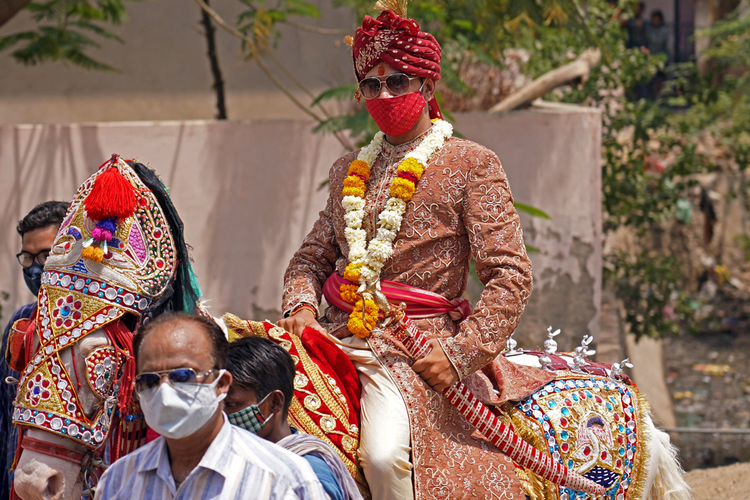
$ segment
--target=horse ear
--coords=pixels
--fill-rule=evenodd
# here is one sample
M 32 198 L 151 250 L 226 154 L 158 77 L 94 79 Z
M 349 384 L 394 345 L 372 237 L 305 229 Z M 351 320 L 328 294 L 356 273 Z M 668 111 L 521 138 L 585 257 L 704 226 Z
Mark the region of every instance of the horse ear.
M 9 331 L 6 352 L 5 354 L 7 363 L 10 368 L 18 372 L 22 372 L 30 360 L 32 355 L 33 343 L 33 334 L 35 330 L 35 324 L 32 319 L 25 318 L 16 321 Z

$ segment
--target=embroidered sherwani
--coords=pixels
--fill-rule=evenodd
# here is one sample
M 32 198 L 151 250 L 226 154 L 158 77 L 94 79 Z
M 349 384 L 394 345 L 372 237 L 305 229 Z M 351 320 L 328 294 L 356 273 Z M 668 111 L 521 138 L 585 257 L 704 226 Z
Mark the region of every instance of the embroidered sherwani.
M 473 257 L 479 277 L 486 287 L 471 316 L 460 323 L 446 315 L 414 321 L 429 338 L 437 338 L 462 380 L 480 370 L 479 380 L 494 383 L 483 399 L 503 400 L 519 398 L 549 379 L 547 375 L 531 370 L 520 370 L 498 356 L 519 321 L 532 287 L 531 265 L 524 246 L 519 218 L 514 208 L 507 178 L 496 155 L 481 145 L 452 137 L 431 159 L 406 210 L 392 256 L 382 269 L 381 279 L 403 283 L 439 294 L 450 300 L 463 295 L 469 278 L 469 260 Z M 473 430 L 443 396 L 430 388 L 411 368 L 413 360 L 388 339 L 388 333 L 376 328 L 366 343 L 400 393 L 408 413 L 415 496 L 418 500 L 438 498 L 482 498 L 524 499 L 511 461 Z M 286 312 L 301 303 L 319 304 L 324 281 L 334 272 L 343 275 L 348 253 L 341 193 L 349 164 L 356 158 L 356 151 L 337 160 L 330 171 L 330 194 L 326 207 L 290 263 L 285 275 L 284 308 Z M 375 235 L 378 217 L 390 196 L 390 185 L 400 161 L 421 142 L 422 138 L 394 147 L 385 141 L 383 150 L 374 163 L 367 187 L 364 226 L 369 240 Z M 319 323 L 337 337 L 344 337 L 348 313 L 331 306 Z M 388 419 L 386 407 L 381 418 Z M 368 384 L 363 379 L 363 392 Z

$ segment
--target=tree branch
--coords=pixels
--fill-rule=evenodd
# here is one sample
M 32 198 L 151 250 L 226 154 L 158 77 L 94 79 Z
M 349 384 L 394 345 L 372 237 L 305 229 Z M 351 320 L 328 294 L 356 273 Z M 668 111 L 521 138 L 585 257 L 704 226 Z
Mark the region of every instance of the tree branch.
M 313 100 L 317 97 L 289 70 L 286 67 L 272 52 L 266 51 L 265 53 L 294 84 L 304 92 Z M 352 145 L 348 140 L 342 136 L 340 132 L 331 132 L 347 150 L 352 151 L 356 148 Z M 332 117 L 327 108 L 320 102 L 315 104 L 328 119 Z
M 354 30 L 342 29 L 334 29 L 322 28 L 308 25 L 289 20 L 283 22 L 288 25 L 301 30 L 323 35 L 335 35 L 339 36 L 344 35 L 351 35 Z
M 596 67 L 599 63 L 601 58 L 601 51 L 597 49 L 588 49 L 574 61 L 551 71 L 539 77 L 529 84 L 504 99 L 492 107 L 488 112 L 493 113 L 500 113 L 516 109 L 537 99 L 558 87 L 572 80 L 580 78 L 585 81 L 588 77 L 592 68 Z
M 299 101 L 269 69 L 260 56 L 255 59 L 261 69 L 284 94 L 305 113 L 317 121 L 322 122 L 323 120 Z M 212 9 L 206 4 L 204 0 L 195 0 L 201 7 L 220 27 L 237 37 L 246 42 L 249 46 L 253 48 L 253 52 L 259 53 L 259 48 L 253 40 L 234 28 L 230 26 Z
M 217 111 L 216 118 L 220 120 L 226 120 L 227 116 L 224 81 L 219 63 L 216 47 L 215 29 L 212 22 L 211 18 L 205 10 L 201 8 L 201 21 L 203 25 L 207 42 L 207 52 L 214 81 L 213 88 L 216 94 L 216 103 Z M 208 6 L 208 0 L 205 1 Z
M 208 14 L 217 25 L 234 36 L 242 40 L 250 46 L 253 53 L 260 55 L 254 59 L 265 74 L 299 109 L 319 123 L 325 121 L 297 99 L 291 92 L 273 73 L 264 62 L 262 58 L 262 54 L 270 54 L 262 50 L 252 39 L 226 23 L 204 0 L 194 0 L 200 5 L 204 12 Z M 337 134 L 333 134 L 345 149 L 350 150 L 354 149 L 341 137 Z
M 0 26 L 4 25 L 5 23 L 11 19 L 21 10 L 28 4 L 29 4 L 31 0 L 0 0 Z

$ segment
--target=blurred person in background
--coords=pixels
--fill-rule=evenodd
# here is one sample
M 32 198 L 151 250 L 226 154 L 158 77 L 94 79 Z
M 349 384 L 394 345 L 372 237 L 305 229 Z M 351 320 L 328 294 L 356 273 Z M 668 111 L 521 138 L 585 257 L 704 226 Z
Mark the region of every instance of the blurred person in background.
M 647 25 L 646 34 L 647 42 L 646 46 L 652 55 L 659 54 L 666 54 L 668 63 L 670 61 L 669 44 L 669 30 L 665 24 L 663 14 L 661 10 L 657 9 L 651 12 L 651 22 Z
M 643 18 L 643 13 L 645 9 L 645 5 L 643 2 L 639 2 L 636 6 L 633 18 L 629 20 L 627 27 L 628 27 L 628 39 L 627 46 L 628 48 L 647 47 L 647 23 Z
M 670 35 L 669 30 L 664 23 L 664 18 L 661 10 L 657 9 L 652 11 L 650 24 L 647 25 L 646 36 L 647 34 L 647 49 L 651 55 L 664 54 L 666 58 L 665 64 L 669 64 L 671 60 L 669 49 L 669 39 Z M 663 88 L 666 77 L 666 73 L 660 69 L 650 83 L 650 98 L 656 98 Z
M 36 296 L 40 288 L 43 268 L 60 226 L 64 219 L 68 206 L 68 202 L 48 201 L 34 207 L 17 225 L 17 231 L 21 238 L 21 250 L 17 255 L 17 259 L 22 269 L 24 280 L 31 294 Z M 36 310 L 36 299 L 15 311 L 6 324 L 2 341 L 2 360 L 0 360 L 0 442 L 4 448 L 0 452 L 0 498 L 8 498 L 10 493 L 10 470 L 16 453 L 17 432 L 11 420 L 16 390 L 15 385 L 5 383 L 6 377 L 18 378 L 18 373 L 8 367 L 5 358 L 8 334 L 13 324 L 18 320 L 31 318 Z

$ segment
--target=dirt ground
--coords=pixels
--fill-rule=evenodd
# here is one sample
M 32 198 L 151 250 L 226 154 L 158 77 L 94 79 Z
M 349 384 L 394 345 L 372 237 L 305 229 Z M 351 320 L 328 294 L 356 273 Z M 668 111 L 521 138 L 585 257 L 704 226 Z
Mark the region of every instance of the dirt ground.
M 707 328 L 698 335 L 683 334 L 679 337 L 669 337 L 664 340 L 663 355 L 667 386 L 673 402 L 678 427 L 723 428 L 750 428 L 750 296 L 745 292 L 741 297 L 723 296 L 719 293 L 715 302 L 717 319 L 712 328 Z M 701 434 L 681 433 L 671 435 L 673 443 L 678 447 L 683 465 L 686 470 L 699 469 L 750 462 L 750 434 Z M 744 498 L 750 500 L 750 488 Z
M 750 463 L 739 463 L 733 465 L 708 469 L 697 469 L 687 473 L 686 480 L 694 490 L 694 500 L 700 500 L 718 499 L 725 500 L 748 500 L 750 496 Z

